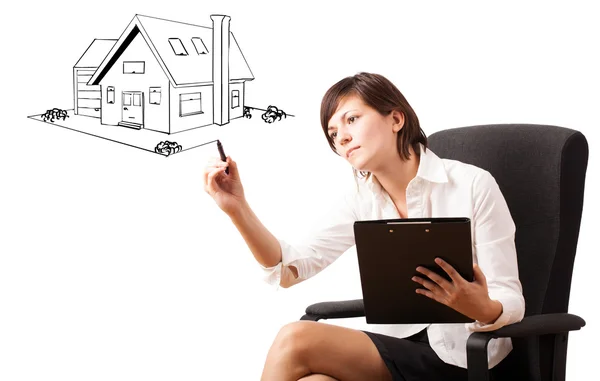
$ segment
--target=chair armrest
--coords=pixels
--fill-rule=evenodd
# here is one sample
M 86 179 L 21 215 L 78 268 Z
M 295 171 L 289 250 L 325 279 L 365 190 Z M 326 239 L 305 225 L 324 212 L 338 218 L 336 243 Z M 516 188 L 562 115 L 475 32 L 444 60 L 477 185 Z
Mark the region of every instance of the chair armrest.
M 526 317 L 520 322 L 508 325 L 493 331 L 485 332 L 475 332 L 470 335 L 467 341 L 467 353 L 468 375 L 468 380 L 489 381 L 487 350 L 488 343 L 491 339 L 503 337 L 522 337 L 537 336 L 551 334 L 557 335 L 555 338 L 555 345 L 566 345 L 566 339 L 562 340 L 562 335 L 566 336 L 569 331 L 578 330 L 585 326 L 585 321 L 579 316 L 567 313 L 555 313 L 551 314 L 534 315 Z M 562 369 L 565 360 L 559 364 L 554 364 L 555 369 Z
M 313 304 L 307 307 L 305 311 L 305 315 L 301 317 L 301 320 L 310 320 L 317 321 L 322 319 L 348 318 L 365 316 L 363 300 L 361 299 L 355 299 L 357 300 L 338 301 L 322 302 Z
M 524 318 L 521 322 L 511 324 L 489 332 L 493 338 L 504 337 L 521 337 L 536 336 L 548 334 L 553 334 L 581 329 L 585 324 L 585 320 L 576 315 L 567 313 L 554 313 L 550 314 L 544 314 L 528 316 Z

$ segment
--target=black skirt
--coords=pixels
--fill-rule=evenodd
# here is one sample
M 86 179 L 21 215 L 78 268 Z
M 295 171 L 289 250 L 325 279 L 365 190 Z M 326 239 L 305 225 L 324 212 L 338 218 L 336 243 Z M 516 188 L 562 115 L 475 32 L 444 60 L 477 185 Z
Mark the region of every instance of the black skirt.
M 446 381 L 467 381 L 468 377 L 466 369 L 443 362 L 437 355 L 431 347 L 428 340 L 427 329 L 424 329 L 416 334 L 402 339 L 372 332 L 364 331 L 371 339 L 377 348 L 381 356 L 392 375 L 393 381 L 420 381 L 424 380 L 433 381 L 441 380 Z

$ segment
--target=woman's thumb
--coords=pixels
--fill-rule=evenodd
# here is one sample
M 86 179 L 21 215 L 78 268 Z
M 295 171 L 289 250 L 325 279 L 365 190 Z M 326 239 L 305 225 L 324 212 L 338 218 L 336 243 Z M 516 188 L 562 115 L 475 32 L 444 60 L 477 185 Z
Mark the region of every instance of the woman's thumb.
M 235 174 L 237 177 L 238 173 L 238 170 L 237 163 L 229 156 L 227 156 L 226 161 L 229 165 L 229 170 L 230 174 Z
M 485 284 L 486 284 L 486 278 L 478 264 L 473 264 L 474 276 L 474 281 L 478 283 Z

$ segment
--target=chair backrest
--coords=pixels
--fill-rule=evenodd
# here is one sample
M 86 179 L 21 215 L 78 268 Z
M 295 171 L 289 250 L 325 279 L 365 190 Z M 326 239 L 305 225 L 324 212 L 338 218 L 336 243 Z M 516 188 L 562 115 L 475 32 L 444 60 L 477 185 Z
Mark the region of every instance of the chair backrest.
M 496 180 L 506 200 L 516 226 L 516 243 L 519 269 L 526 305 L 526 316 L 546 313 L 567 312 L 574 258 L 579 234 L 588 157 L 588 145 L 584 135 L 577 131 L 557 126 L 522 124 L 500 124 L 456 128 L 437 132 L 428 137 L 429 148 L 440 157 L 472 164 L 489 171 Z M 519 368 L 521 379 L 544 380 L 548 377 L 547 371 L 553 360 L 553 345 L 545 345 L 543 337 L 521 340 L 513 340 L 513 368 Z

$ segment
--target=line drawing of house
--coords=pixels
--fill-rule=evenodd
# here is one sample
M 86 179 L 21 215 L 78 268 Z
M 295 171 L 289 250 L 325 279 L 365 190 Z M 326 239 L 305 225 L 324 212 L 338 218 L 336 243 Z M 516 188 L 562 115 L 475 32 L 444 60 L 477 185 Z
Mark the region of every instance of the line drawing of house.
M 230 30 L 230 17 L 225 15 L 211 15 L 212 28 L 136 14 L 118 40 L 95 40 L 74 66 L 74 96 L 75 114 L 100 118 L 102 124 L 123 126 L 138 129 L 142 128 L 170 134 L 213 124 L 222 125 L 243 116 L 245 96 L 245 82 L 255 79 L 235 38 Z M 108 53 L 98 65 L 98 59 L 107 49 Z
M 230 29 L 230 16 L 218 14 L 211 14 L 212 27 L 203 26 L 136 14 L 118 39 L 94 39 L 72 68 L 73 109 L 52 108 L 42 114 L 30 115 L 29 118 L 166 156 L 218 141 L 213 128 L 201 129 L 199 127 L 227 125 L 231 120 L 243 117 L 251 119 L 253 110 L 264 112 L 260 117 L 268 124 L 292 116 L 272 104 L 265 109 L 247 105 L 245 91 L 247 82 L 255 79 L 238 43 Z M 178 141 L 173 141 L 175 133 Z

